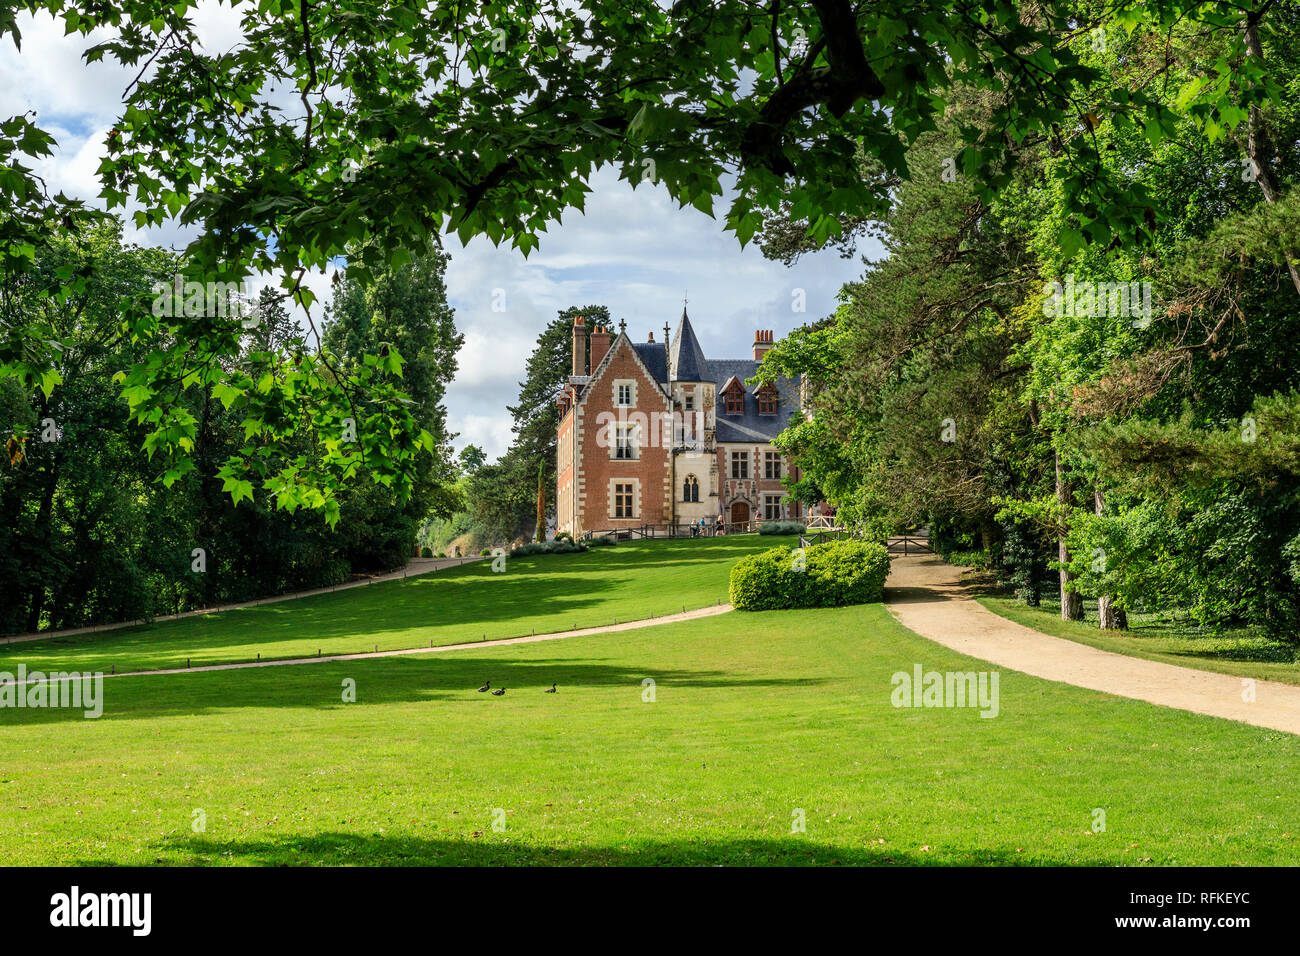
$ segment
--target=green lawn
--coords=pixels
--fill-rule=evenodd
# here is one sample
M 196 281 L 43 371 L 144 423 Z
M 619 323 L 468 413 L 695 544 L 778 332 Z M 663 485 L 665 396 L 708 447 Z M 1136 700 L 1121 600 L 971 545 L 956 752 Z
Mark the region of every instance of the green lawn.
M 652 541 L 594 548 L 585 553 L 508 559 L 504 573 L 493 572 L 490 561 L 477 562 L 411 579 L 386 582 L 329 594 L 135 628 L 0 646 L 0 670 L 14 670 L 20 662 L 40 671 L 74 666 L 82 670 L 131 671 L 207 664 L 270 659 L 408 648 L 525 635 L 653 617 L 726 602 L 730 568 L 740 556 L 794 540 L 785 537 L 749 535 L 702 539 Z
M 1001 672 L 1000 716 L 983 720 L 974 709 L 895 709 L 890 676 L 897 671 L 987 668 L 902 629 L 879 604 L 854 608 L 742 614 L 543 643 L 353 662 L 105 680 L 106 714 L 96 722 L 64 711 L 0 710 L 0 854 L 8 864 L 283 864 L 523 863 L 848 864 L 1294 864 L 1300 861 L 1300 809 L 1290 789 L 1300 758 L 1300 738 Z M 395 614 L 362 588 L 348 596 L 381 614 Z M 595 564 L 590 572 L 610 587 L 627 571 Z M 509 688 L 501 699 L 474 692 L 484 679 Z M 358 702 L 342 703 L 341 686 L 355 679 Z M 680 603 L 681 576 L 659 598 Z M 1096 807 L 1106 811 L 1106 831 L 1091 832 Z M 641 699 L 647 676 L 657 681 L 655 702 Z M 806 833 L 790 832 L 796 810 L 806 814 Z M 206 832 L 192 832 L 195 810 L 206 813 Z M 581 592 L 567 589 L 557 600 L 573 607 Z M 314 609 L 305 628 L 329 620 Z
M 978 599 L 985 607 L 1013 621 L 1043 632 L 1109 651 L 1162 662 L 1246 677 L 1300 684 L 1300 664 L 1295 646 L 1251 631 L 1239 630 L 1216 633 L 1188 624 L 1181 624 L 1155 619 L 1136 618 L 1129 631 L 1101 631 L 1093 614 L 1091 622 L 1061 621 L 1058 604 L 1032 608 L 1011 597 L 985 596 Z

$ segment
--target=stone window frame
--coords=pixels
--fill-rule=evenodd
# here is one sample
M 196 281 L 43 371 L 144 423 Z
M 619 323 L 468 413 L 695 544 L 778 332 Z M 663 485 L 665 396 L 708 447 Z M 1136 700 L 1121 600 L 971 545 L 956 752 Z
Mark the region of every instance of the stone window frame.
M 626 477 L 609 478 L 609 517 L 613 520 L 621 520 L 636 519 L 640 514 L 640 480 L 636 478 Z M 618 488 L 623 485 L 630 486 L 630 503 L 631 513 L 624 515 L 618 514 L 620 504 Z
M 688 473 L 683 480 L 682 493 L 682 503 L 699 503 L 699 491 L 700 485 L 698 477 L 693 473 Z
M 610 446 L 610 459 L 614 461 L 640 461 L 640 429 L 638 423 L 613 423 L 614 439 Z M 620 455 L 620 450 L 626 447 L 631 450 L 629 455 Z
M 750 455 L 748 449 L 732 449 L 730 458 L 731 464 L 730 473 L 732 480 L 749 480 L 750 473 L 749 466 L 749 461 Z M 738 475 L 738 471 L 743 472 Z
M 612 384 L 612 394 L 613 408 L 637 408 L 637 383 L 635 379 L 624 379 L 615 379 Z M 621 402 L 621 391 L 625 386 L 628 390 L 629 402 L 625 403 Z
M 764 451 L 764 476 L 765 480 L 777 480 L 781 479 L 783 470 L 780 452 L 768 451 Z

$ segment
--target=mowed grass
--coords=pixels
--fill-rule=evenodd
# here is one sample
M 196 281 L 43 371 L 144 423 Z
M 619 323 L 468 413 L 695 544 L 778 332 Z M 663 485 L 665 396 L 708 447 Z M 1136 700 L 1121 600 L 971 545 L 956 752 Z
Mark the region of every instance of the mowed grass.
M 1300 811 L 1290 784 L 1300 763 L 1300 738 L 1000 671 L 1000 715 L 986 720 L 974 709 L 904 709 L 891 706 L 891 675 L 920 664 L 927 670 L 985 670 L 989 665 L 962 657 L 902 629 L 880 604 L 853 608 L 726 615 L 626 632 L 396 658 L 182 675 L 108 678 L 104 717 L 90 721 L 67 711 L 0 710 L 0 860 L 8 864 L 1116 864 L 1294 864 L 1300 860 Z M 509 690 L 500 699 L 474 690 L 486 679 Z M 342 702 L 344 681 L 355 680 L 357 702 Z M 1092 832 L 1097 810 L 1104 811 L 1105 832 Z
M 1055 636 L 1080 642 L 1100 649 L 1166 663 L 1246 677 L 1300 685 L 1300 666 L 1295 645 L 1246 630 L 1237 630 L 1218 633 L 1191 625 L 1152 620 L 1137 620 L 1128 631 L 1103 631 L 1098 627 L 1094 613 L 1092 622 L 1062 621 L 1059 615 L 1059 606 L 1032 608 L 1013 598 L 991 596 L 979 598 L 980 603 L 994 612 L 1015 622 Z
M 136 671 L 257 660 L 390 650 L 520 636 L 650 618 L 726 602 L 730 569 L 741 556 L 795 540 L 783 537 L 748 535 L 702 539 L 648 541 L 595 548 L 584 553 L 507 559 L 505 572 L 493 572 L 491 561 L 481 561 L 421 576 L 311 597 L 133 628 L 0 646 L 0 670 L 13 671 L 21 662 L 31 670 Z

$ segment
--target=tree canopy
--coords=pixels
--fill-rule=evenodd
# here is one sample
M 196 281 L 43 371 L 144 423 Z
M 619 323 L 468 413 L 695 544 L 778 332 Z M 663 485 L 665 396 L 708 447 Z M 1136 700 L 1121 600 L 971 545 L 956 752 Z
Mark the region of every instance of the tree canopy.
M 801 225 L 814 246 L 890 209 L 895 185 L 912 177 L 912 150 L 967 90 L 981 99 L 979 115 L 955 126 L 952 165 L 985 203 L 1008 187 L 1027 156 L 1050 155 L 1059 189 L 1054 227 L 1067 257 L 1086 247 L 1151 240 L 1164 210 L 1144 182 L 1104 156 L 1103 126 L 1161 144 L 1185 121 L 1209 143 L 1231 136 L 1284 92 L 1255 51 L 1271 41 L 1273 0 L 1237 3 L 938 0 L 888 4 L 840 0 L 760 4 L 739 0 L 502 3 L 459 0 L 230 0 L 241 21 L 242 39 L 230 50 L 207 50 L 193 18 L 196 0 L 22 0 L 0 13 L 0 37 L 21 42 L 18 11 L 57 17 L 70 32 L 108 31 L 85 54 L 137 68 L 100 169 L 103 201 L 146 226 L 174 220 L 196 230 L 178 270 L 199 283 L 239 282 L 252 273 L 284 275 L 284 290 L 305 310 L 314 304 L 303 277 L 345 255 L 346 277 L 362 284 L 424 252 L 446 232 L 508 241 L 526 254 L 565 209 L 582 209 L 592 171 L 614 164 L 631 183 L 658 182 L 679 202 L 712 213 L 726 185 L 733 188 L 724 223 L 744 243 L 782 214 Z M 240 346 L 240 322 L 205 310 L 160 319 L 145 295 L 122 305 L 126 328 L 147 350 L 123 377 L 124 398 L 168 481 L 191 469 L 196 428 L 180 393 L 210 386 L 240 417 L 250 443 L 228 478 L 230 495 L 243 498 L 254 480 L 272 493 L 278 507 L 337 509 L 337 491 L 362 476 L 409 495 L 413 463 L 437 445 L 405 412 L 402 392 L 389 384 L 404 360 L 390 343 L 344 373 L 327 350 L 268 352 L 255 377 L 229 367 Z M 94 217 L 82 204 L 51 193 L 31 168 L 54 142 L 35 117 L 0 121 L 0 266 L 7 284 L 31 272 L 36 254 L 57 233 Z M 62 379 L 60 338 L 45 324 L 6 305 L 0 309 L 0 370 L 24 387 L 51 391 Z M 1159 62 L 1173 32 L 1190 20 L 1215 47 L 1168 95 L 1169 70 Z M 1088 57 L 1097 34 L 1128 37 L 1145 67 L 1112 84 Z M 68 270 L 44 278 L 52 295 L 73 295 L 86 276 Z M 338 445 L 348 419 L 360 430 L 355 452 Z M 1255 136 L 1257 158 L 1270 152 Z

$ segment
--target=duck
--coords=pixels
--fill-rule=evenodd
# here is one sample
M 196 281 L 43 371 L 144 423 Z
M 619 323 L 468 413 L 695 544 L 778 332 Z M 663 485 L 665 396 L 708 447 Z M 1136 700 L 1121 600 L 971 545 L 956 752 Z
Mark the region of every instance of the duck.
M 504 696 L 506 688 L 502 687 L 491 691 L 490 693 L 494 696 Z
M 544 693 L 557 693 L 556 684 L 553 682 L 552 688 L 544 690 Z
M 490 680 L 484 683 L 478 690 L 480 693 L 488 691 L 490 688 Z

